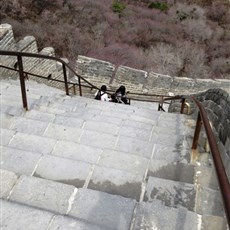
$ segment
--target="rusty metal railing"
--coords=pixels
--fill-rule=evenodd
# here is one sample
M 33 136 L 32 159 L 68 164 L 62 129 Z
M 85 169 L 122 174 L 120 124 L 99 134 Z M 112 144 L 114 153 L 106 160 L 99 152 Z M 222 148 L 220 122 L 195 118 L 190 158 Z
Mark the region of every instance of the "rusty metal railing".
M 82 95 L 81 81 L 83 81 L 91 87 L 99 90 L 99 88 L 92 84 L 84 78 L 75 72 L 66 62 L 59 58 L 51 56 L 41 54 L 31 53 L 22 52 L 10 51 L 0 50 L 0 55 L 7 56 L 13 56 L 17 57 L 17 61 L 14 66 L 14 67 L 18 67 L 18 69 L 20 80 L 22 98 L 23 108 L 24 108 L 28 111 L 27 97 L 26 93 L 25 80 L 25 74 L 31 74 L 29 73 L 24 71 L 23 63 L 22 58 L 23 57 L 40 58 L 53 60 L 62 64 L 63 76 L 63 80 L 65 87 L 66 95 L 69 95 L 69 88 L 68 86 L 70 83 L 67 78 L 67 72 L 66 68 L 73 72 L 76 77 L 77 75 L 78 81 L 79 93 L 81 97 Z
M 193 140 L 192 149 L 196 149 L 198 144 L 199 135 L 201 128 L 201 127 L 203 123 L 205 129 L 210 148 L 212 155 L 219 185 L 222 197 L 228 224 L 230 227 L 230 185 L 221 157 L 215 137 L 208 119 L 207 114 L 204 108 L 200 102 L 194 97 L 191 97 L 192 99 L 196 104 L 199 109 L 196 125 L 194 136 Z

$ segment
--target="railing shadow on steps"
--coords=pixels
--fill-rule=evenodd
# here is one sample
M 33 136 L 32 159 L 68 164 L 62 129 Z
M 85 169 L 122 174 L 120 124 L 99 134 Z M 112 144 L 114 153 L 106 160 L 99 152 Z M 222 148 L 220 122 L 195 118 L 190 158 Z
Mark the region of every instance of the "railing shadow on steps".
M 25 82 L 25 78 L 29 75 L 50 80 L 59 82 L 64 83 L 65 87 L 66 95 L 69 95 L 69 89 L 73 88 L 73 93 L 76 94 L 76 90 L 75 87 L 78 86 L 79 90 L 79 95 L 82 96 L 82 87 L 90 88 L 99 90 L 99 88 L 92 84 L 84 78 L 75 72 L 66 62 L 61 59 L 56 57 L 39 54 L 31 53 L 26 53 L 11 51 L 4 51 L 0 50 L 0 55 L 9 56 L 16 56 L 18 69 L 0 65 L 0 67 L 19 72 L 23 105 L 26 110 L 28 110 L 26 94 Z M 202 105 L 195 97 L 190 97 L 196 104 L 199 110 L 196 126 L 193 139 L 192 149 L 196 149 L 198 144 L 198 139 L 202 123 L 204 126 L 209 143 L 211 152 L 213 157 L 215 167 L 218 181 L 221 192 L 226 215 L 227 221 L 230 227 L 230 186 L 222 160 L 218 148 L 217 143 L 209 122 L 206 111 Z M 23 70 L 23 66 L 22 57 L 27 57 L 49 59 L 62 63 L 63 75 L 64 81 L 42 76 L 27 72 Z M 158 102 L 158 111 L 164 111 L 163 106 L 164 103 L 169 103 L 166 101 L 177 100 L 181 100 L 181 109 L 180 113 L 183 114 L 185 106 L 190 107 L 186 103 L 184 97 L 179 95 L 175 96 L 162 95 L 152 94 L 148 94 L 130 93 L 131 95 L 142 96 L 142 99 L 134 98 L 129 97 L 129 104 L 131 99 L 133 100 L 151 102 Z M 67 75 L 66 67 L 71 71 L 78 77 L 78 83 L 68 82 Z M 150 96 L 155 97 L 161 98 L 159 100 L 155 100 L 145 99 Z M 82 81 L 87 84 L 86 85 L 82 84 Z M 109 94 L 113 94 L 110 91 Z M 70 84 L 72 87 L 69 87 Z

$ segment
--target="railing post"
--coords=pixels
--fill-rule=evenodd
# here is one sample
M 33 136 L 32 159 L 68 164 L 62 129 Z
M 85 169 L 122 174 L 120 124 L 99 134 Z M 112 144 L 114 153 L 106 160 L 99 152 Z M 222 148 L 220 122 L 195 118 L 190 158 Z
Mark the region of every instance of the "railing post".
M 20 79 L 21 91 L 22 97 L 23 107 L 27 110 L 28 110 L 27 99 L 26 92 L 25 81 L 23 67 L 22 56 L 18 55 L 17 58 L 18 62 L 19 74 Z
M 192 149 L 196 149 L 197 148 L 199 136 L 202 124 L 202 122 L 200 112 L 198 112 L 198 115 L 196 125 L 194 136 L 193 138 Z
M 81 81 L 80 77 L 78 77 L 79 91 L 79 95 L 82 96 L 82 90 Z
M 185 98 L 182 98 L 181 110 L 180 113 L 183 114 L 185 105 Z
M 65 86 L 66 95 L 69 95 L 69 91 L 67 78 L 66 67 L 64 63 L 62 63 L 63 71 L 64 78 Z

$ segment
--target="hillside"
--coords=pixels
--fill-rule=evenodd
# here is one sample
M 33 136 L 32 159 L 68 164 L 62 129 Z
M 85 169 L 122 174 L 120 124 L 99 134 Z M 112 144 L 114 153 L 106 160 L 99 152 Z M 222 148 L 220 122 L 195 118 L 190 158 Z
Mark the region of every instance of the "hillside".
M 1 23 L 10 23 L 13 27 L 16 38 L 20 39 L 29 34 L 35 36 L 40 48 L 48 46 L 54 47 L 57 55 L 61 57 L 66 57 L 73 61 L 77 58 L 78 54 L 109 61 L 117 65 L 123 65 L 148 71 L 152 71 L 173 76 L 196 78 L 223 78 L 230 79 L 230 70 L 229 66 L 230 60 L 230 5 L 228 1 L 206 1 L 202 0 L 190 1 L 175 1 L 129 0 L 120 1 L 106 0 L 35 0 L 2 0 L 0 8 L 1 13 L 0 17 Z

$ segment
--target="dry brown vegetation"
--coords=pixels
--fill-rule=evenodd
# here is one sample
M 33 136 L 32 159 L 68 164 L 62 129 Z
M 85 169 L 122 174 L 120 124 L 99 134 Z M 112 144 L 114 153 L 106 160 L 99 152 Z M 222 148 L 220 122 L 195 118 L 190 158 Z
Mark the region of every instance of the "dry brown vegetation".
M 39 49 L 49 46 L 53 46 L 58 56 L 75 60 L 78 54 L 85 55 L 112 62 L 117 65 L 126 65 L 135 68 L 176 76 L 196 78 L 230 78 L 230 6 L 228 1 L 220 0 L 216 1 L 198 0 L 189 1 L 181 0 L 156 1 L 152 0 L 123 0 L 118 1 L 110 0 L 15 0 L 2 0 L 0 8 L 1 14 L 1 23 L 8 23 L 12 25 L 16 38 L 19 39 L 27 35 L 34 35 L 38 43 Z

